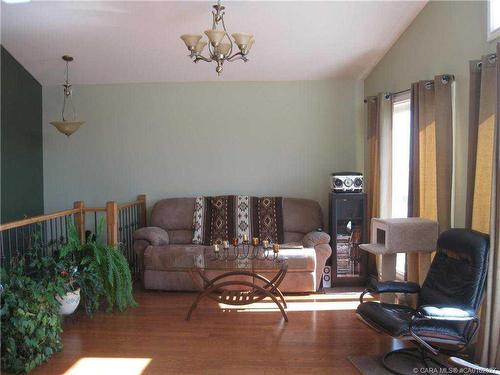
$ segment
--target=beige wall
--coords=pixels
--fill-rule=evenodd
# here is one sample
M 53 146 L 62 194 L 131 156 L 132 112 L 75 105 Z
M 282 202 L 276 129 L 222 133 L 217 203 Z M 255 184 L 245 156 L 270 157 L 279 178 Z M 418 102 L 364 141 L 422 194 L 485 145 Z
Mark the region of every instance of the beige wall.
M 75 200 L 83 200 L 89 205 L 98 205 L 108 200 L 128 201 L 138 193 L 147 193 L 151 202 L 163 197 L 171 197 L 231 193 L 266 194 L 311 198 L 320 201 L 325 210 L 327 206 L 329 172 L 341 170 L 359 170 L 362 166 L 362 91 L 362 83 L 350 81 L 261 82 L 125 84 L 78 86 L 74 88 L 75 105 L 80 116 L 86 122 L 80 130 L 69 138 L 57 132 L 48 122 L 59 116 L 62 100 L 60 87 L 43 87 L 45 212 L 70 207 Z
M 465 209 L 467 149 L 469 69 L 469 60 L 476 59 L 482 55 L 493 51 L 495 43 L 486 41 L 487 4 L 482 1 L 467 2 L 457 1 L 430 1 L 410 26 L 365 80 L 365 96 L 372 95 L 379 92 L 393 92 L 408 89 L 412 82 L 424 79 L 430 79 L 439 74 L 447 73 L 454 74 L 456 78 L 456 103 L 455 166 L 455 226 L 463 226 L 465 222 Z

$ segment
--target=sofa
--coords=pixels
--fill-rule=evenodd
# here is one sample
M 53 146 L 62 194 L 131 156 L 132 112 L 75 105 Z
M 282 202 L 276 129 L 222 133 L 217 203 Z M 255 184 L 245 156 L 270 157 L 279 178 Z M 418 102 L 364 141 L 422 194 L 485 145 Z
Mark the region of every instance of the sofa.
M 181 263 L 189 255 L 202 254 L 206 246 L 193 244 L 193 216 L 195 208 L 195 198 L 170 198 L 159 200 L 154 206 L 151 213 L 150 226 L 138 229 L 134 234 L 134 249 L 141 266 L 141 276 L 145 288 L 155 290 L 178 291 L 198 291 L 201 280 L 196 280 L 186 271 L 171 271 L 172 265 Z M 317 291 L 320 285 L 322 273 L 326 261 L 331 255 L 330 239 L 329 235 L 322 231 L 323 225 L 320 205 L 316 201 L 305 199 L 283 198 L 282 206 L 284 243 L 280 252 L 280 256 L 288 258 L 288 271 L 280 287 L 284 293 L 301 293 Z M 286 249 L 286 244 L 295 245 L 295 248 Z M 272 278 L 273 274 L 267 275 L 263 272 L 263 276 Z M 296 247 L 303 244 L 303 248 Z

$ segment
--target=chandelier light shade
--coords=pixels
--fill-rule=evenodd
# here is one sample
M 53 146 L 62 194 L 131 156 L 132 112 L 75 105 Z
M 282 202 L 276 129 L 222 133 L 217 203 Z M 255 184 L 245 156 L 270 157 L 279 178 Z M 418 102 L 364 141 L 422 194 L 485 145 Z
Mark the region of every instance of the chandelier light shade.
M 65 55 L 61 58 L 66 62 L 66 79 L 63 85 L 63 89 L 64 97 L 63 96 L 62 119 L 59 121 L 54 121 L 50 122 L 58 131 L 64 134 L 69 137 L 72 134 L 77 131 L 84 122 L 77 120 L 75 108 L 72 99 L 72 86 L 69 81 L 69 63 L 73 61 L 73 57 Z
M 219 76 L 221 75 L 224 63 L 239 60 L 248 61 L 248 54 L 255 41 L 253 35 L 249 33 L 233 33 L 231 38 L 228 33 L 224 21 L 225 7 L 221 5 L 219 0 L 217 4 L 213 6 L 212 16 L 213 18 L 212 29 L 204 31 L 209 42 L 202 40 L 203 36 L 199 34 L 183 34 L 181 38 L 190 52 L 189 57 L 196 63 L 200 61 L 213 62 L 217 64 L 216 71 Z M 208 57 L 202 55 L 203 51 L 208 44 Z M 233 45 L 237 46 L 240 51 L 233 53 Z
M 198 41 L 199 42 L 202 37 L 202 35 L 194 34 L 184 34 L 186 35 L 182 35 L 181 38 L 185 43 L 188 48 L 191 48 L 197 45 Z

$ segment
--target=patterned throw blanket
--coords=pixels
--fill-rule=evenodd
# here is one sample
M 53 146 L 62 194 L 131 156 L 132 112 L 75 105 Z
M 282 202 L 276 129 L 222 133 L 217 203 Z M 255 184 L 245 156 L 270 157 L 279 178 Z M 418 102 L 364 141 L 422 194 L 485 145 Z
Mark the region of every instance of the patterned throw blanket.
M 283 243 L 283 230 L 282 197 L 255 197 L 228 195 L 230 196 L 198 197 L 196 199 L 193 221 L 194 230 L 193 243 L 207 245 L 220 244 L 224 240 L 230 240 L 237 237 L 240 243 L 246 235 L 249 240 L 256 236 L 260 241 L 267 240 L 273 243 Z

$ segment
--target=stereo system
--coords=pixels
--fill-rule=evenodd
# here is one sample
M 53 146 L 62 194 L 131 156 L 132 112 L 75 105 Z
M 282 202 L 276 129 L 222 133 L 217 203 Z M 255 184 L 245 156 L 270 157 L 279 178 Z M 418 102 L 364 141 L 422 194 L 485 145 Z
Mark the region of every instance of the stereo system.
M 333 192 L 338 193 L 361 193 L 363 190 L 363 177 L 362 173 L 354 172 L 338 172 L 330 174 L 330 187 Z

